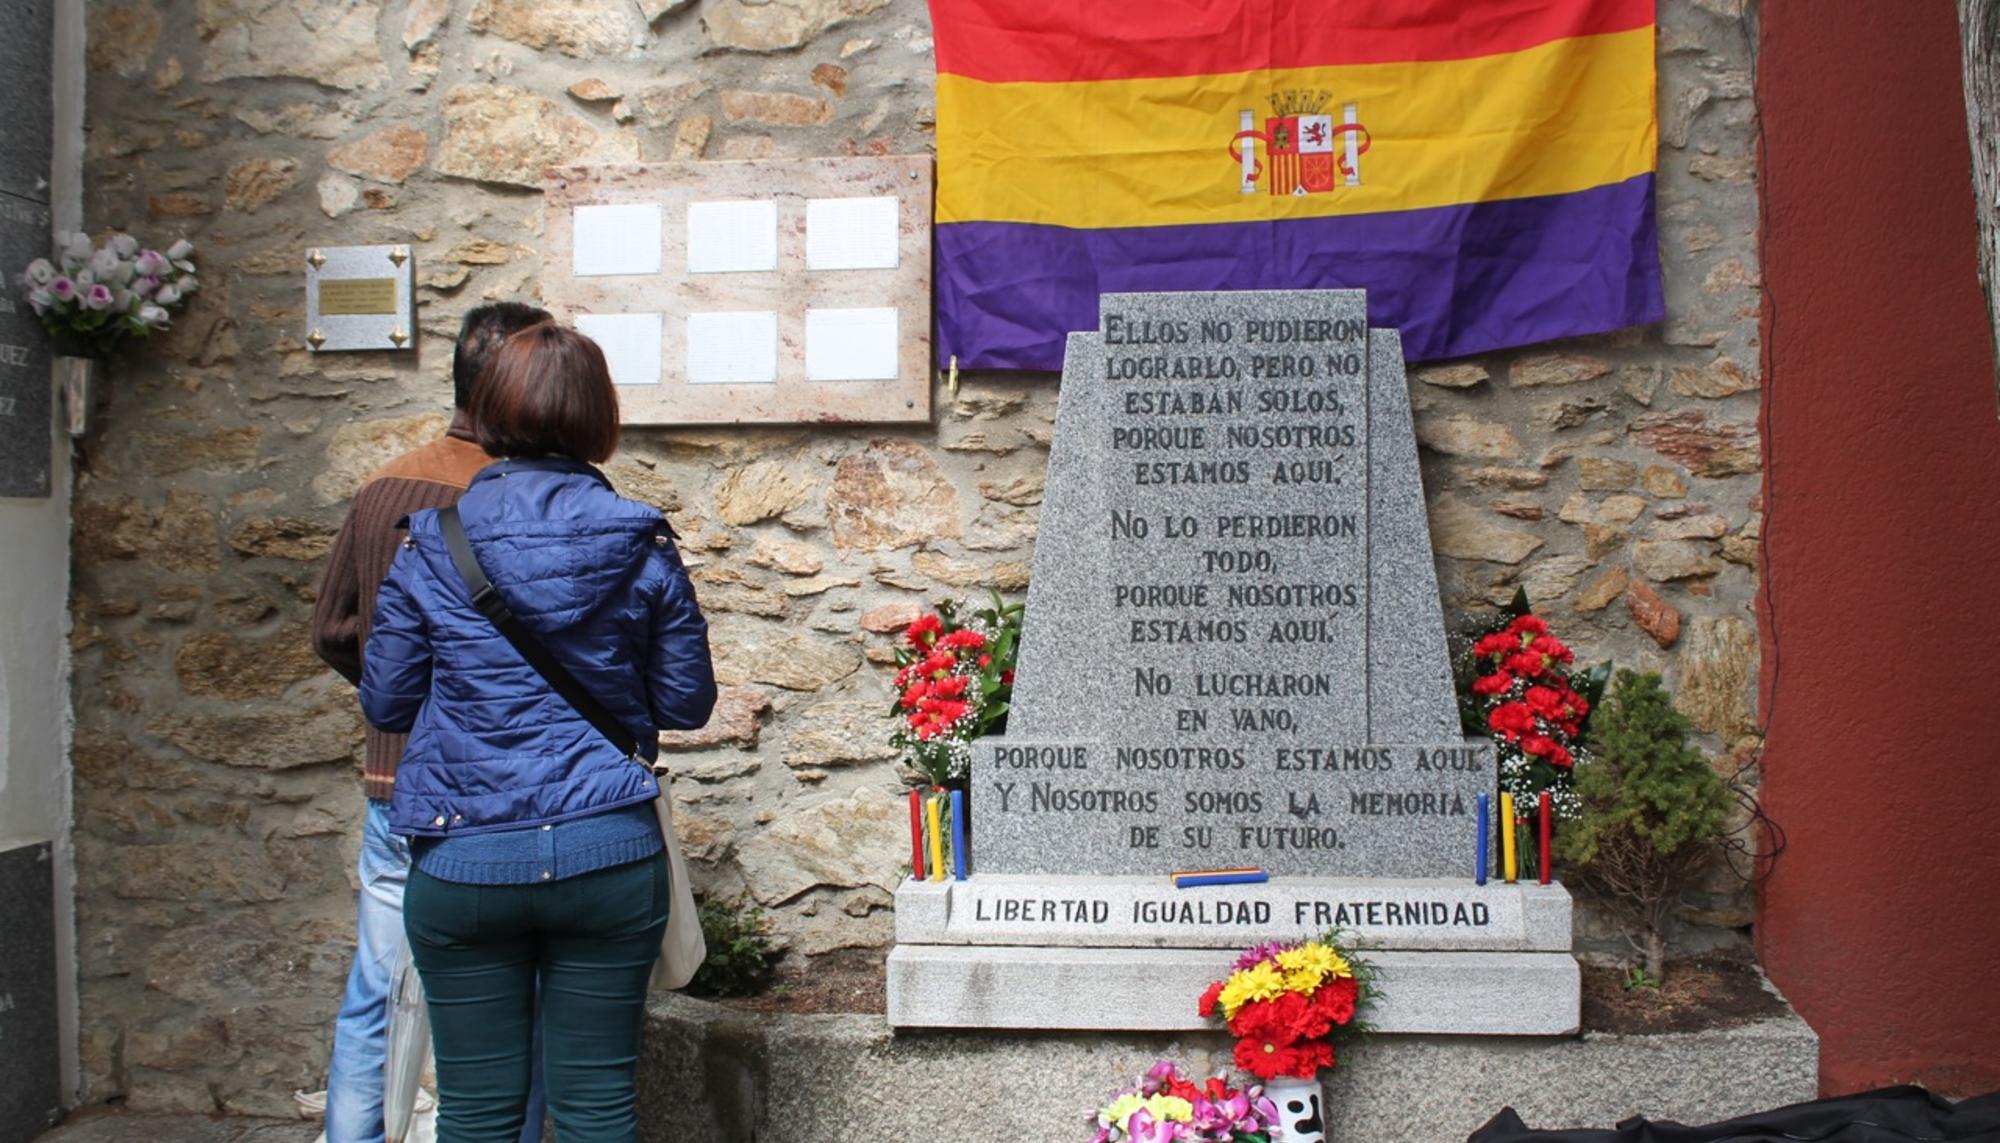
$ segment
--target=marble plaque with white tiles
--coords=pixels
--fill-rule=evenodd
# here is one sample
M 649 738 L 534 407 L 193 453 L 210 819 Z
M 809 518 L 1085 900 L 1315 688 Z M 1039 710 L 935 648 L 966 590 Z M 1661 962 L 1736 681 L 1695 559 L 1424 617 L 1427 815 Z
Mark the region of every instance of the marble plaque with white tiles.
M 544 304 L 597 340 L 605 352 L 626 424 L 664 424 L 929 422 L 931 408 L 930 311 L 932 160 L 927 156 L 685 162 L 553 169 L 545 182 L 546 239 L 541 281 Z

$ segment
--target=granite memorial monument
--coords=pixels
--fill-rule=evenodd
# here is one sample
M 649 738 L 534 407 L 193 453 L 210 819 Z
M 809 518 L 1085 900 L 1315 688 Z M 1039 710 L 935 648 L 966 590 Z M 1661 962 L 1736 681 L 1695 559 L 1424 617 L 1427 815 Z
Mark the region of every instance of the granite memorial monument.
M 1008 734 L 976 742 L 970 780 L 973 876 L 964 881 L 907 882 L 897 894 L 897 946 L 889 961 L 889 1017 L 897 1027 L 1202 1028 L 1193 1001 L 1240 947 L 1339 928 L 1376 951 L 1386 1000 L 1373 1019 L 1384 1031 L 1561 1034 L 1577 1027 L 1580 977 L 1570 949 L 1570 897 L 1560 885 L 1474 884 L 1477 799 L 1496 787 L 1492 745 L 1460 735 L 1398 333 L 1369 328 L 1360 291 L 1104 295 L 1099 331 L 1070 335 Z M 1236 867 L 1267 870 L 1267 884 L 1175 889 L 1171 872 Z

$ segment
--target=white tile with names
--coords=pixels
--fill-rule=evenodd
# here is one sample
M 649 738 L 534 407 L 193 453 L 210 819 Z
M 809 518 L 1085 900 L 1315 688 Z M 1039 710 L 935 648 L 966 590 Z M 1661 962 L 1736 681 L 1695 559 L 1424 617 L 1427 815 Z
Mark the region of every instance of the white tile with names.
M 899 341 L 899 315 L 895 307 L 808 309 L 806 313 L 806 375 L 808 381 L 851 381 L 894 380 L 898 375 Z
M 660 313 L 636 314 L 580 314 L 575 322 L 578 331 L 593 339 L 603 351 L 614 384 L 623 386 L 638 385 L 656 385 L 661 384 L 663 321 Z
M 657 204 L 584 205 L 574 209 L 573 272 L 577 277 L 660 274 L 663 266 L 662 240 L 663 208 Z
M 900 203 L 895 197 L 856 197 L 807 200 L 806 258 L 808 271 L 895 269 L 899 263 L 900 229 Z
M 778 349 L 777 314 L 771 311 L 737 311 L 688 314 L 686 326 L 688 384 L 775 384 L 777 379 Z
M 777 202 L 768 200 L 690 202 L 687 208 L 688 273 L 767 272 L 778 266 Z

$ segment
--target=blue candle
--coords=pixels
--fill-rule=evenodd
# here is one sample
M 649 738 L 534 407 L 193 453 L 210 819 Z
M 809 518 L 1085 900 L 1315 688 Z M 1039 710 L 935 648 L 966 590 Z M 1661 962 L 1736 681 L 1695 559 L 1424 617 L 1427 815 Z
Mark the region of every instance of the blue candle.
M 966 858 L 967 838 L 964 808 L 964 791 L 954 789 L 950 792 L 952 843 L 955 879 L 963 881 L 967 879 L 967 862 Z
M 1481 794 L 1477 797 L 1478 809 L 1475 878 L 1478 885 L 1487 884 L 1488 868 L 1490 808 L 1489 795 Z
M 1171 879 L 1176 888 L 1186 888 L 1243 884 L 1256 884 L 1269 882 L 1269 875 L 1261 870 L 1249 871 L 1228 871 L 1204 874 L 1198 873 L 1183 873 L 1174 875 Z

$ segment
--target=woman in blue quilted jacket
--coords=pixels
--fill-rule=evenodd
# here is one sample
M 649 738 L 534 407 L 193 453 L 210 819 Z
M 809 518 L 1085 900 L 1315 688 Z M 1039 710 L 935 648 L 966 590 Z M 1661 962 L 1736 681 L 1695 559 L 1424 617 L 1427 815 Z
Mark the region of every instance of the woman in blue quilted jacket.
M 651 767 L 625 755 L 547 683 L 473 603 L 433 510 L 412 515 L 406 541 L 381 589 L 359 691 L 366 716 L 378 729 L 411 734 L 396 776 L 391 818 L 395 832 L 413 837 L 413 865 L 404 906 L 411 951 L 430 1002 L 440 1098 L 439 1134 L 444 1143 L 517 1141 L 526 1109 L 536 991 L 539 986 L 548 1102 L 563 1143 L 633 1140 L 636 1132 L 634 1077 L 647 983 L 668 918 L 668 866 L 652 801 L 659 793 Z M 601 350 L 580 334 L 549 322 L 508 339 L 479 383 L 471 410 L 480 444 L 500 461 L 480 471 L 457 506 L 473 556 L 507 607 L 638 743 L 647 763 L 657 754 L 657 729 L 692 729 L 706 723 L 716 694 L 704 620 L 665 521 L 656 510 L 618 497 L 594 465 L 610 457 L 619 435 L 617 399 Z

